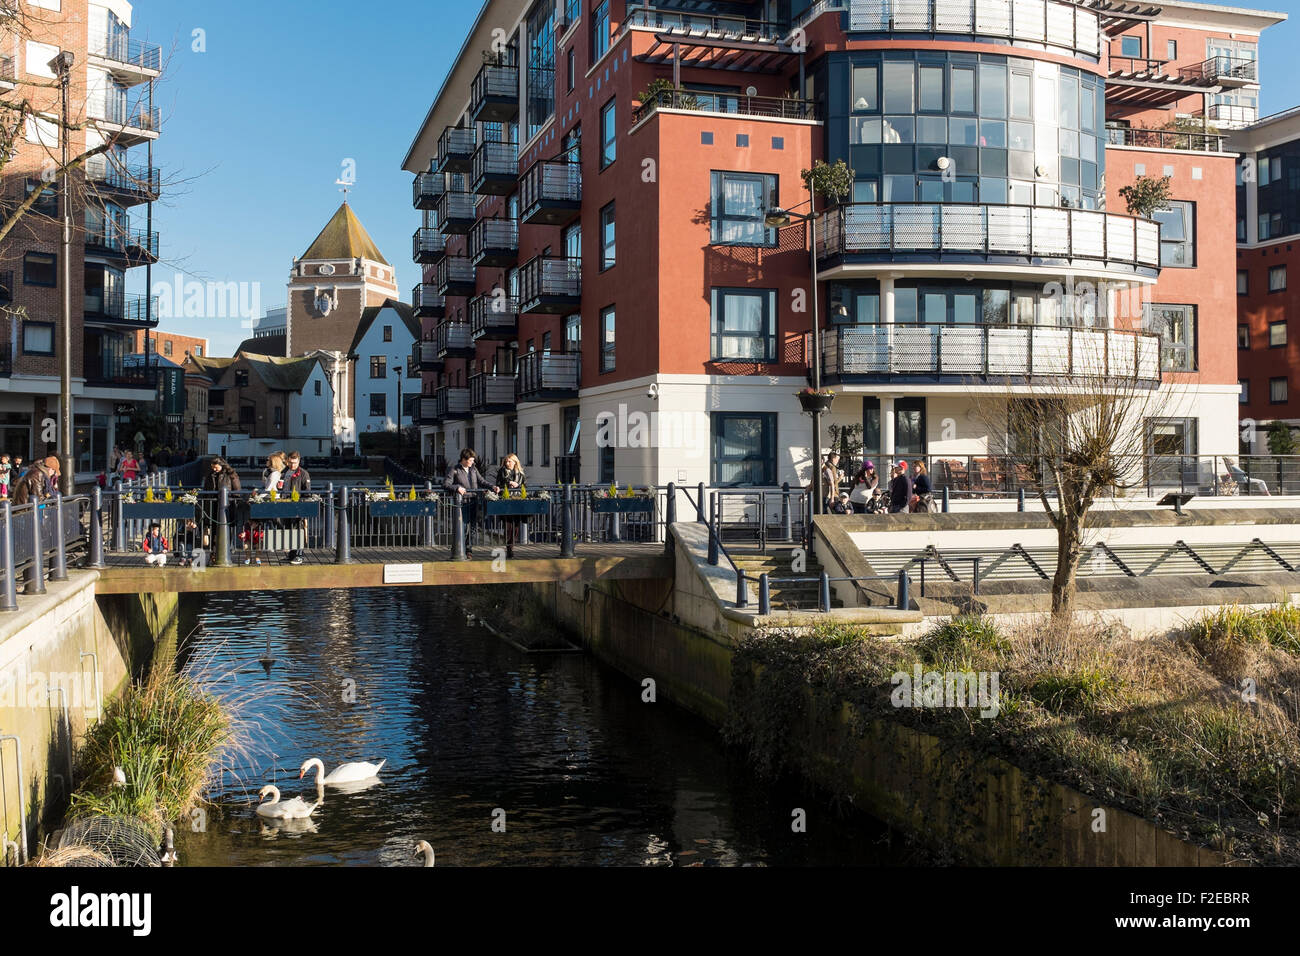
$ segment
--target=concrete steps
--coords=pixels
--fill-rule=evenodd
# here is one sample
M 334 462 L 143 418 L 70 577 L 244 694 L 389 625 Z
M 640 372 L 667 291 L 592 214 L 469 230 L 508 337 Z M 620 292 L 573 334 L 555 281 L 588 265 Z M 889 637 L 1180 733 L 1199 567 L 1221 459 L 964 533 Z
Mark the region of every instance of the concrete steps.
M 732 553 L 731 558 L 738 568 L 744 571 L 747 577 L 756 582 L 760 575 L 766 573 L 771 578 L 783 578 L 796 577 L 814 579 L 795 583 L 771 582 L 770 587 L 771 604 L 774 610 L 814 610 L 818 607 L 819 589 L 817 579 L 824 570 L 813 554 L 806 555 L 806 567 L 798 573 L 792 570 L 792 550 L 786 549 L 762 554 Z M 832 607 L 839 608 L 845 605 L 832 593 Z

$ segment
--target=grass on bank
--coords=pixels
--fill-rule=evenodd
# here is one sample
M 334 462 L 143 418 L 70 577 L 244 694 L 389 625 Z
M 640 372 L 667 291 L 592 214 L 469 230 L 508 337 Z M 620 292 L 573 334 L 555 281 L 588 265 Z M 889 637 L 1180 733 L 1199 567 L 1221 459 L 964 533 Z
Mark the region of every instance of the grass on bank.
M 806 687 L 848 699 L 865 719 L 887 717 L 940 736 L 965 738 L 972 747 L 1083 791 L 1234 855 L 1260 862 L 1300 863 L 1300 607 L 1280 606 L 1257 612 L 1231 606 L 1209 612 L 1174 635 L 1133 641 L 1125 632 L 1082 624 L 1064 633 L 1045 625 L 1006 631 L 979 617 L 957 618 L 934 627 L 914 642 L 891 642 L 865 637 L 853 626 L 823 625 L 810 634 L 774 629 L 740 646 L 734 661 L 730 739 L 746 748 L 762 771 L 803 768 L 804 758 L 787 730 L 806 708 Z M 894 708 L 892 676 L 919 663 L 925 671 L 997 672 L 1002 706 L 996 718 L 981 719 L 978 708 Z

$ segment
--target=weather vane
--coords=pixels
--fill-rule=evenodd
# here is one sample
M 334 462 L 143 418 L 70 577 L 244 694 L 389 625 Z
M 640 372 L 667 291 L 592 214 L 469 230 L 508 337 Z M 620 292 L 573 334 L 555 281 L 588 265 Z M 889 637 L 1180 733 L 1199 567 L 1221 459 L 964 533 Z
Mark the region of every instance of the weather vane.
M 344 194 L 344 200 L 346 203 L 348 194 L 355 184 L 355 180 L 341 179 L 336 180 L 336 185 L 341 187 L 339 191 Z

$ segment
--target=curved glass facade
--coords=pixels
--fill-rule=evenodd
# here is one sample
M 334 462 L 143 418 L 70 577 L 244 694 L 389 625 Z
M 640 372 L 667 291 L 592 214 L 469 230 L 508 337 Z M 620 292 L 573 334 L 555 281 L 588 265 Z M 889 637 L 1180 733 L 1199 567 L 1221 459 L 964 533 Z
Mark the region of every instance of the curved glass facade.
M 826 119 L 827 152 L 830 157 L 843 157 L 855 171 L 854 202 L 911 202 L 1009 204 L 1095 209 L 1104 208 L 1104 81 L 1092 73 L 1052 63 L 1008 56 L 934 51 L 852 51 L 827 56 L 820 78 Z

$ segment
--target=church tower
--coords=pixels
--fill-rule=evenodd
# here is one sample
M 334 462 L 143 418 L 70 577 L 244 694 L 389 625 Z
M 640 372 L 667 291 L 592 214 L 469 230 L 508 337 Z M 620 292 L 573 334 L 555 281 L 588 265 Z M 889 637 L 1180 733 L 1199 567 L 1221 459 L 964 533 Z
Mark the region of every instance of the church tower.
M 304 254 L 295 259 L 288 285 L 285 355 L 293 357 L 319 352 L 330 353 L 334 356 L 334 385 L 339 419 L 355 419 L 353 384 L 355 373 L 349 352 L 365 309 L 399 297 L 394 269 L 382 254 L 345 200 Z

